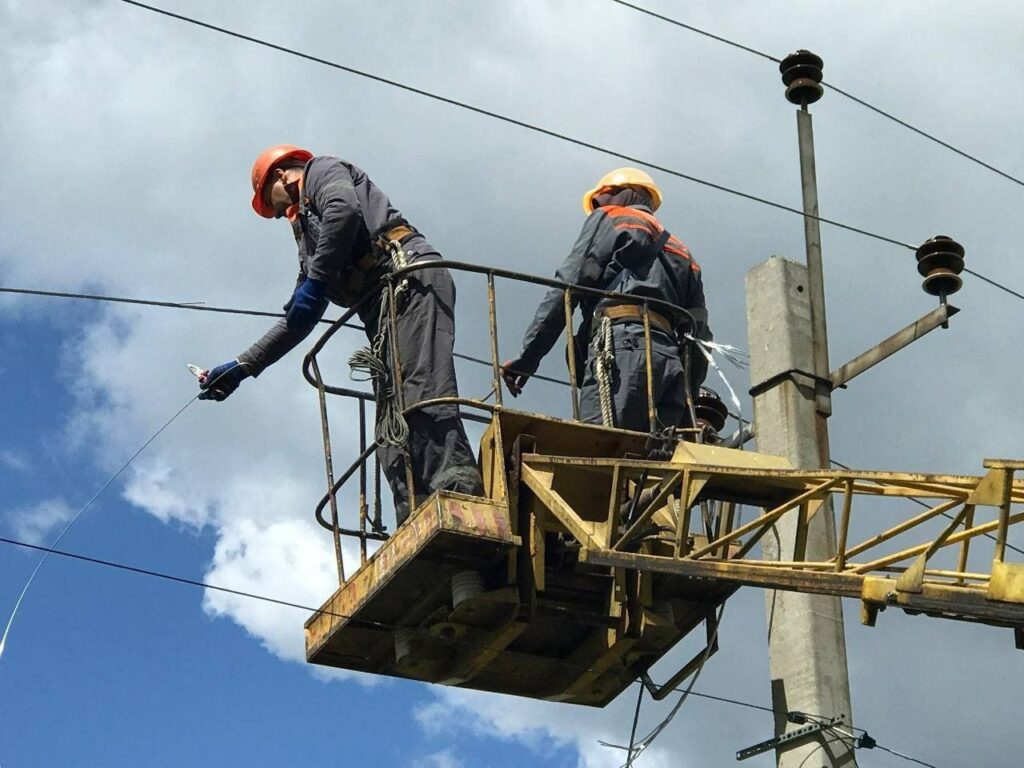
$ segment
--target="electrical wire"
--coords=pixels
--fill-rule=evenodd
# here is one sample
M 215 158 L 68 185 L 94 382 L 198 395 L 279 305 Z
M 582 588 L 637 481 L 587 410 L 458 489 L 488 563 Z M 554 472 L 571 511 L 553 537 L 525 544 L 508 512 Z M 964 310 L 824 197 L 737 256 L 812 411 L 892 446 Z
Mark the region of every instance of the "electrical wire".
M 114 481 L 151 443 L 197 400 L 200 392 L 191 398 L 170 418 L 137 450 L 132 455 L 99 489 L 78 511 L 64 526 L 52 543 L 50 548 L 41 548 L 43 555 L 34 568 L 19 595 L 13 608 L 0 641 L 0 658 L 2 658 L 10 631 L 23 601 L 35 577 L 51 553 L 52 548 L 57 546 L 71 528 L 91 506 L 96 500 Z
M 846 733 L 839 729 L 845 726 L 829 726 L 826 730 L 839 735 L 844 738 L 851 739 L 853 749 L 878 749 L 911 762 L 930 768 L 937 768 L 937 766 L 884 746 L 880 744 L 865 731 L 859 737 L 852 733 Z
M 989 284 L 1000 289 L 1005 292 L 1019 299 L 1024 300 L 1024 294 L 1008 287 L 1005 285 L 973 270 L 965 267 L 963 271 Z
M 82 299 L 95 301 L 121 303 L 179 309 L 185 309 L 233 314 L 272 317 L 281 317 L 285 315 L 272 313 L 223 307 L 201 306 L 192 303 L 146 300 L 116 296 L 64 292 L 35 289 L 0 287 L 0 293 L 5 293 L 69 299 Z M 460 353 L 454 352 L 452 356 L 489 367 L 493 366 L 491 361 Z M 569 382 L 555 378 L 533 373 L 533 378 L 570 387 Z M 1019 554 L 1024 555 L 1024 550 L 1007 541 L 1006 547 Z M 832 458 L 831 463 L 841 468 L 853 471 L 851 467 Z M 930 506 L 920 500 L 910 497 L 911 501 L 923 507 Z M 738 415 L 730 413 L 729 415 L 744 423 L 750 423 Z M 1003 286 L 998 286 L 1023 299 L 1024 295 L 1011 291 Z M 346 327 L 364 330 L 362 326 L 346 324 Z M 987 538 L 995 540 L 995 536 L 989 533 L 984 533 Z M 949 519 L 953 519 L 949 513 L 942 513 Z M 0 656 L 2 656 L 2 643 L 0 643 Z M 985 277 L 986 282 L 992 282 Z
M 986 162 L 866 101 L 850 93 L 827 81 L 823 80 L 821 84 L 836 93 L 915 133 L 996 174 L 1023 187 L 1024 181 Z M 781 59 L 759 50 L 655 12 L 623 0 L 612 0 L 614 3 L 733 47 L 763 58 L 775 63 L 781 63 Z
M 642 738 L 637 746 L 632 746 L 635 733 L 631 737 L 626 761 L 622 768 L 632 768 L 635 761 L 667 727 L 677 714 L 690 695 L 715 645 L 724 612 L 725 603 L 719 606 L 714 629 L 699 665 L 691 676 L 685 689 L 674 689 L 682 694 L 665 718 L 646 735 Z M 625 746 L 602 741 L 598 741 L 602 746 L 626 750 Z M 639 715 L 639 699 L 634 720 L 634 732 L 637 719 Z
M 917 251 L 917 246 L 835 220 L 810 214 L 800 209 L 704 179 L 643 159 L 464 102 L 349 66 L 325 59 L 187 16 L 133 0 L 120 0 L 124 3 L 132 6 L 309 61 L 396 88 L 507 123 L 619 159 L 648 167 L 671 176 L 807 218 L 886 243 Z M 673 23 L 773 60 L 774 58 L 750 48 L 678 22 Z M 1024 295 L 974 271 L 965 269 L 970 274 L 1023 300 Z M 638 6 L 622 3 L 638 10 Z M 974 158 L 957 150 L 967 158 Z M 659 18 L 667 18 L 651 13 Z
M 132 0 L 121 0 L 121 2 L 145 10 L 309 61 L 422 96 L 436 101 L 508 123 L 537 133 L 595 151 L 618 159 L 648 167 L 668 175 L 791 213 L 884 242 L 916 251 L 917 247 L 895 239 L 834 220 L 806 213 L 800 209 L 748 193 L 605 147 L 512 117 L 362 70 L 325 59 L 187 16 Z
M 358 618 L 351 615 L 256 593 L 217 585 L 202 581 L 150 569 L 35 544 L 0 536 L 0 543 L 32 550 L 44 553 L 44 558 L 51 554 L 73 560 L 181 585 L 201 588 L 308 612 L 352 621 L 359 624 L 392 631 L 400 627 L 383 622 Z M 641 742 L 637 756 L 662 732 L 688 697 L 693 696 L 789 717 L 797 715 L 820 722 L 828 720 L 825 716 L 808 713 L 784 712 L 767 706 L 693 690 L 700 672 L 699 668 L 685 689 L 675 688 L 676 692 L 683 694 L 668 716 Z M 447 638 L 446 642 L 479 650 L 494 650 L 507 652 L 507 648 L 496 648 L 455 638 Z M 929 764 L 880 745 L 876 744 L 877 748 L 902 758 L 932 768 L 936 767 Z M 581 672 L 592 672 L 592 669 L 560 660 L 556 660 L 555 665 Z M 850 725 L 845 728 L 868 735 L 865 729 Z M 426 630 L 406 628 L 416 634 L 427 634 Z M 639 679 L 631 683 L 641 685 L 641 697 L 644 685 Z M 719 625 L 723 614 L 720 608 L 718 619 Z M 851 738 L 854 733 L 841 735 Z M 632 758 L 627 764 L 632 764 Z
M 0 286 L 0 293 L 54 298 L 73 299 L 157 307 L 260 317 L 281 318 L 286 315 L 279 313 L 207 305 L 203 302 L 180 302 L 139 299 L 119 296 L 80 293 L 9 287 Z M 462 359 L 491 367 L 491 361 L 454 351 L 453 356 Z M 532 373 L 531 378 L 570 387 L 570 382 L 536 373 Z M 344 327 L 361 331 L 365 330 L 364 326 L 353 323 L 344 323 Z M 322 324 L 333 324 L 335 320 L 321 319 Z
M 936 766 L 905 754 L 876 743 L 873 748 L 881 749 L 883 751 L 911 762 L 924 766 L 927 768 L 938 768 Z
M 95 301 L 188 310 L 196 311 L 271 318 L 285 318 L 285 313 L 280 313 L 206 305 L 205 302 L 178 302 L 140 299 L 116 296 L 8 287 L 0 287 L 0 293 Z M 346 322 L 345 327 L 363 330 L 362 326 Z M 318 322 L 329 325 L 333 324 L 334 320 L 322 319 Z
M 0 543 L 54 555 L 77 561 L 178 584 L 212 590 L 281 606 L 352 621 L 365 626 L 392 631 L 398 629 L 410 630 L 415 634 L 430 634 L 425 630 L 401 627 L 383 622 L 358 618 L 351 615 L 252 592 L 222 586 L 177 575 L 122 563 L 0 536 Z M 763 705 L 691 690 L 687 695 L 774 714 L 788 715 L 792 714 Z M 479 650 L 508 652 L 507 648 L 493 647 L 456 638 L 445 638 L 445 642 Z M 594 672 L 594 669 L 562 660 L 553 660 L 552 665 L 582 673 Z M 817 717 L 824 721 L 826 716 L 801 713 L 808 717 Z M 642 681 L 638 679 L 631 684 L 643 686 Z M 684 689 L 676 688 L 676 692 L 683 693 Z
M 745 45 L 680 21 L 660 14 L 645 8 L 623 0 L 611 0 L 617 4 L 676 26 L 766 59 L 775 63 L 782 63 L 779 58 Z

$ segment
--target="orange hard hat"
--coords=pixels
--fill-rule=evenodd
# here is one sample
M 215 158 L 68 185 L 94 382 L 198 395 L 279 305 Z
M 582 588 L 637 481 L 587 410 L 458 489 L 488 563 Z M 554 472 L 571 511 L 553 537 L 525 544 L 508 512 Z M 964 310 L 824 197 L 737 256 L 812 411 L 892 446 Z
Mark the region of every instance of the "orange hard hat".
M 649 174 L 640 169 L 628 167 L 613 170 L 600 179 L 596 186 L 585 193 L 582 202 L 585 213 L 590 214 L 594 211 L 593 196 L 613 188 L 631 186 L 643 188 L 649 193 L 652 199 L 651 210 L 656 211 L 662 203 L 662 195 L 660 190 Z
M 307 150 L 292 145 L 283 144 L 273 146 L 263 151 L 256 160 L 253 166 L 251 174 L 252 185 L 254 194 L 252 202 L 252 206 L 256 213 L 265 218 L 274 218 L 274 211 L 266 205 L 263 199 L 264 190 L 274 168 L 286 160 L 293 160 L 304 163 L 312 159 L 313 154 Z

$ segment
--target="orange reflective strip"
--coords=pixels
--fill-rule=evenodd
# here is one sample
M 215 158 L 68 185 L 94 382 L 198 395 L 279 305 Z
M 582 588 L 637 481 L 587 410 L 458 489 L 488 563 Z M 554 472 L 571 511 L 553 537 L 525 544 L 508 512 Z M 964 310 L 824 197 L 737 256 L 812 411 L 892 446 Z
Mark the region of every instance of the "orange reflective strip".
M 633 218 L 645 223 L 643 224 L 634 223 L 626 221 L 613 221 L 614 229 L 637 229 L 645 231 L 653 236 L 660 235 L 664 228 L 654 215 L 638 209 L 626 206 L 605 206 L 598 209 L 605 212 L 611 219 Z M 700 266 L 692 257 L 686 245 L 672 235 L 663 250 L 688 261 L 692 271 L 700 273 Z M 651 232 L 652 227 L 655 231 Z
M 613 225 L 615 229 L 636 229 L 641 230 L 649 234 L 652 234 L 649 225 L 645 224 L 632 223 L 628 222 L 614 223 Z

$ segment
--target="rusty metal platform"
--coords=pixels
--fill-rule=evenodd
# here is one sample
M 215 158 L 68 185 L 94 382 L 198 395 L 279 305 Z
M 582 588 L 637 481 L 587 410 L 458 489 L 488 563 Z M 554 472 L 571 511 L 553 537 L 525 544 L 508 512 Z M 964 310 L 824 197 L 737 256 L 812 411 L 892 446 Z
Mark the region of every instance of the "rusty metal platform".
M 615 577 L 613 569 L 576 563 L 572 547 L 559 549 L 558 537 L 549 537 L 544 589 L 524 600 L 522 585 L 511 578 L 522 540 L 514 531 L 506 504 L 444 492 L 433 496 L 305 624 L 307 660 L 316 664 L 535 698 L 598 706 L 606 705 L 688 632 L 703 623 L 736 587 L 666 575 Z M 467 570 L 482 574 L 484 591 L 453 608 L 452 577 Z M 645 596 L 626 611 L 613 595 L 626 591 L 638 597 L 641 590 Z

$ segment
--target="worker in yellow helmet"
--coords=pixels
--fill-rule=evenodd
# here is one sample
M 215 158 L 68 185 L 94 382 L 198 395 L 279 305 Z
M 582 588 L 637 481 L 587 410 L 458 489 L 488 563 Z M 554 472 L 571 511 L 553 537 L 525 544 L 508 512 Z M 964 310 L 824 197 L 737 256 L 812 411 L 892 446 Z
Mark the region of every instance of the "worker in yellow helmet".
M 692 353 L 690 370 L 685 372 L 681 352 L 687 334 L 710 341 L 701 269 L 687 247 L 664 228 L 654 214 L 662 203 L 662 193 L 649 174 L 637 168 L 619 168 L 609 173 L 583 195 L 583 209 L 588 216 L 572 250 L 554 277 L 563 282 L 625 294 L 638 299 L 657 299 L 685 309 L 688 313 L 667 311 L 662 307 L 650 307 L 653 389 L 657 424 L 649 424 L 645 345 L 642 312 L 639 304 L 573 293 L 572 304 L 581 310 L 582 322 L 575 338 L 583 369 L 580 374 L 580 416 L 583 421 L 639 431 L 654 432 L 688 424 L 687 391 L 695 393 L 707 374 L 707 361 L 697 350 Z M 516 397 L 565 329 L 563 290 L 553 288 L 545 297 L 525 335 L 522 354 L 503 365 L 503 379 L 512 395 Z
M 441 256 L 401 214 L 360 168 L 336 157 L 318 156 L 293 145 L 276 145 L 262 152 L 252 168 L 253 208 L 262 218 L 287 218 L 298 246 L 299 274 L 291 299 L 284 308 L 288 314 L 239 357 L 215 368 L 201 378 L 202 399 L 224 401 L 247 377 L 255 377 L 302 341 L 318 323 L 330 301 L 344 307 L 359 306 L 359 316 L 374 347 L 363 351 L 363 364 L 373 377 L 378 409 L 378 456 L 393 493 L 399 525 L 408 516 L 410 491 L 421 501 L 434 490 L 453 490 L 474 495 L 482 495 L 481 477 L 456 405 L 444 404 L 415 409 L 417 402 L 458 395 L 453 359 L 455 289 L 450 275 L 440 262 Z M 438 262 L 435 267 L 414 271 L 403 281 L 395 328 L 388 327 L 383 278 L 395 269 L 421 262 Z M 395 412 L 390 354 L 391 344 L 397 347 L 406 415 Z M 412 490 L 407 487 L 405 452 L 411 459 Z M 380 430 L 381 416 L 391 407 L 386 425 L 395 429 Z

